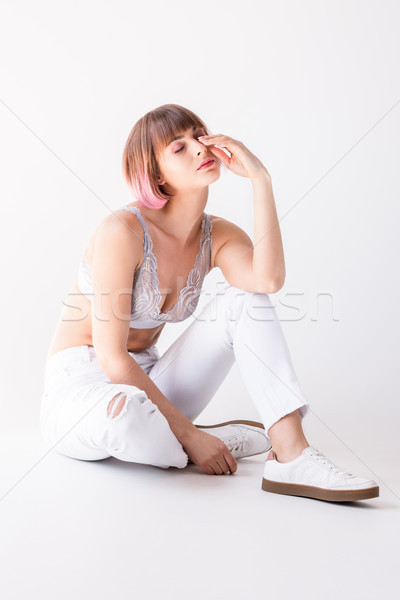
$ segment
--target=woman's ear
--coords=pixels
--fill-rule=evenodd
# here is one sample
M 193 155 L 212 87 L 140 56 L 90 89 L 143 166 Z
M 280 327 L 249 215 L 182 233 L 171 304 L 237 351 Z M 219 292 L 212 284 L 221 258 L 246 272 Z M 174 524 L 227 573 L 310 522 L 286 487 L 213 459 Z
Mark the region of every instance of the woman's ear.
M 166 182 L 162 175 L 163 175 L 161 169 L 157 168 L 158 172 L 159 176 L 158 175 L 157 181 L 158 185 L 164 185 Z

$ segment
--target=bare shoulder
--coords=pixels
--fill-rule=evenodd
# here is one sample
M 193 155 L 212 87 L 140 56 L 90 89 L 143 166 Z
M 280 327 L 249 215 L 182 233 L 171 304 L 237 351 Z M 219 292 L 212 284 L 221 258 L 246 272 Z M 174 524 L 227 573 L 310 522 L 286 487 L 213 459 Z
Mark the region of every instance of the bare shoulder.
M 100 221 L 96 230 L 95 235 L 100 231 L 109 230 L 110 232 L 115 231 L 116 233 L 127 234 L 130 232 L 135 238 L 139 237 L 140 241 L 144 237 L 142 236 L 143 230 L 138 218 L 135 214 L 129 211 L 121 209 L 117 209 L 109 214 Z
M 213 239 L 212 247 L 211 268 L 215 268 L 215 258 L 221 247 L 231 240 L 239 241 L 252 248 L 253 244 L 251 239 L 248 235 L 241 227 L 229 220 L 219 216 L 214 215 L 210 215 L 212 226 L 212 241 Z
M 212 224 L 212 229 L 213 245 L 218 245 L 224 242 L 229 235 L 232 230 L 232 226 L 236 225 L 230 221 L 219 216 L 214 215 L 210 215 L 211 220 Z
M 222 217 L 214 215 L 210 215 L 211 220 L 213 225 L 212 229 L 212 233 L 214 234 L 216 239 L 220 239 L 220 238 L 225 236 L 229 237 L 232 233 L 233 234 L 244 231 L 244 230 L 240 228 L 237 224 Z
M 143 257 L 143 229 L 136 215 L 128 211 L 121 209 L 117 209 L 104 217 L 98 224 L 89 243 L 88 248 L 85 254 L 88 264 L 92 263 L 94 254 L 97 246 L 106 240 L 112 241 L 113 239 L 121 247 L 129 248 L 137 254 L 141 255 L 141 261 Z

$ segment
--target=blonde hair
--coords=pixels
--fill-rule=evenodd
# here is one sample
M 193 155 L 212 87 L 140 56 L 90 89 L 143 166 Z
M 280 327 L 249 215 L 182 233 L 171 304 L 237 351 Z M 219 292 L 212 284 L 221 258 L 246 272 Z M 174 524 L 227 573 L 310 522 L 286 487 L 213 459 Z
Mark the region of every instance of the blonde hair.
M 129 135 L 124 148 L 122 160 L 122 167 L 123 175 L 132 193 L 143 206 L 153 209 L 160 209 L 169 201 L 170 195 L 163 191 L 157 181 L 161 176 L 157 158 L 162 150 L 169 144 L 172 138 L 194 126 L 202 128 L 205 136 L 211 134 L 203 121 L 194 113 L 188 109 L 176 104 L 165 104 L 148 112 L 136 122 Z M 220 159 L 215 159 L 220 162 L 221 166 L 225 166 Z

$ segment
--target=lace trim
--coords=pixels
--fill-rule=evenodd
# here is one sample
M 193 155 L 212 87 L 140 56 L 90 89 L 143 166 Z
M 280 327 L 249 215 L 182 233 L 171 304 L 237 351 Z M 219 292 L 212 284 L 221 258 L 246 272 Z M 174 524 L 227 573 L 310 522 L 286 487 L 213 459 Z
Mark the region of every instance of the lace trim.
M 135 270 L 134 283 L 134 288 L 132 296 L 132 313 L 133 321 L 149 318 L 159 321 L 178 320 L 183 320 L 193 313 L 198 303 L 203 280 L 208 271 L 210 262 L 212 237 L 211 239 L 212 222 L 210 216 L 206 213 L 202 222 L 202 232 L 200 242 L 200 248 L 193 267 L 189 272 L 185 286 L 180 290 L 177 302 L 170 310 L 165 313 L 160 310 L 159 306 L 162 296 L 159 287 L 159 280 L 157 272 L 158 261 L 153 251 L 153 242 L 148 232 L 147 223 L 143 218 L 138 207 L 122 207 L 123 209 L 135 212 L 143 228 L 144 244 L 144 257 L 141 266 Z M 205 255 L 207 248 L 209 252 L 205 261 Z M 146 272 L 149 277 L 143 277 Z

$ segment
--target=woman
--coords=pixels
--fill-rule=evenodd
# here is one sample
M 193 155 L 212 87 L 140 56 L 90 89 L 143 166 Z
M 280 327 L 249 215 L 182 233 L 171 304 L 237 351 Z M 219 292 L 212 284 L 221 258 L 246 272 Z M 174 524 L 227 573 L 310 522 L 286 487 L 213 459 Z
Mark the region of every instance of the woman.
M 101 222 L 82 257 L 71 293 L 72 298 L 64 307 L 47 356 L 41 416 L 41 434 L 61 454 L 83 460 L 100 460 L 113 455 L 121 460 L 182 469 L 191 461 L 208 474 L 234 473 L 237 467 L 236 459 L 269 451 L 264 467 L 262 490 L 336 501 L 365 499 L 379 496 L 377 483 L 342 471 L 306 440 L 300 422 L 310 408 L 296 378 L 284 335 L 268 295 L 282 288 L 285 277 L 284 255 L 269 173 L 261 161 L 240 142 L 222 134 L 210 135 L 203 121 L 191 111 L 178 105 L 167 104 L 150 111 L 134 125 L 123 152 L 123 174 L 137 200 L 111 213 Z M 254 197 L 255 245 L 243 230 L 227 220 L 204 212 L 207 202 L 209 185 L 219 179 L 221 167 L 252 181 Z M 248 391 L 262 419 L 262 423 L 240 420 L 205 427 L 192 423 L 210 401 L 236 360 Z M 220 267 L 227 283 L 209 301 L 198 316 L 161 357 L 156 344 L 166 323 L 184 320 L 195 311 L 205 275 L 214 267 Z

